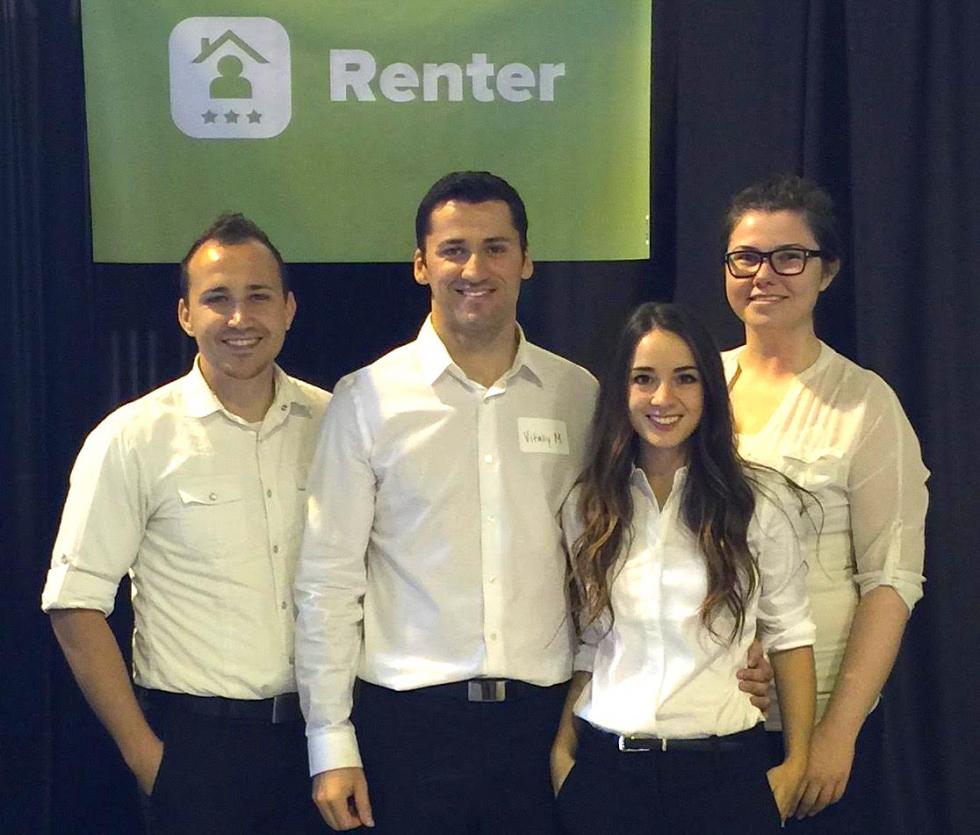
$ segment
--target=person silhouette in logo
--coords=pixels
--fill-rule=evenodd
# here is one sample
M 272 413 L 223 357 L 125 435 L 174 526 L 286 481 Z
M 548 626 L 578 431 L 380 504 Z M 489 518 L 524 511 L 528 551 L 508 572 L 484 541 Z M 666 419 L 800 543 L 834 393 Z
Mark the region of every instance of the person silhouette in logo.
M 252 86 L 247 78 L 242 77 L 243 65 L 241 59 L 234 55 L 229 55 L 222 56 L 217 63 L 217 68 L 219 76 L 211 81 L 209 90 L 211 99 L 247 99 L 252 97 Z

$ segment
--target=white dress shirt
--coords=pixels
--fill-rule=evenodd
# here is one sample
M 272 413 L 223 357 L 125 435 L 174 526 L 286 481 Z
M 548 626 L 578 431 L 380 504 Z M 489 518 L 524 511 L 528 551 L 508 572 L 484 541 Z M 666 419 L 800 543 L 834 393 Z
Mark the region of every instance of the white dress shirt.
M 297 675 L 309 741 L 311 773 L 361 764 L 350 717 L 353 677 L 399 691 L 481 677 L 517 679 L 543 686 L 565 681 L 571 672 L 572 636 L 563 587 L 565 560 L 559 525 L 560 506 L 580 473 L 597 386 L 589 372 L 524 340 L 522 333 L 513 367 L 489 388 L 468 379 L 454 362 L 427 319 L 417 339 L 341 380 L 325 417 L 311 475 L 307 522 L 297 578 Z
M 878 375 L 851 362 L 822 342 L 816 363 L 797 375 L 774 413 L 760 432 L 738 436 L 739 451 L 744 458 L 776 468 L 815 494 L 822 507 L 812 513 L 821 530 L 808 523 L 800 527 L 809 564 L 808 586 L 816 629 L 817 719 L 825 710 L 841 664 L 853 616 L 861 595 L 881 585 L 892 586 L 910 609 L 922 597 L 925 517 L 928 499 L 925 483 L 929 473 L 922 461 L 919 443 L 894 392 Z M 738 371 L 738 357 L 743 347 L 722 353 L 730 386 Z M 779 728 L 778 703 L 770 712 L 767 727 Z
M 259 699 L 295 690 L 293 655 L 294 610 L 290 596 L 302 531 L 307 471 L 328 393 L 275 370 L 275 399 L 260 426 L 252 425 L 226 411 L 206 383 L 196 361 L 191 373 L 115 410 L 87 438 L 76 460 L 42 600 L 43 610 L 90 608 L 110 614 L 121 577 L 130 572 L 135 623 L 133 661 L 135 683 L 148 688 L 206 696 Z
M 737 670 L 745 666 L 748 648 L 758 632 L 765 649 L 771 652 L 812 645 L 815 633 L 805 589 L 805 567 L 790 517 L 800 511 L 785 494 L 787 489 L 768 477 L 756 495 L 756 509 L 748 530 L 748 545 L 758 562 L 758 582 L 753 596 L 746 601 L 744 628 L 732 643 L 726 642 L 735 619 L 726 611 L 719 613 L 712 625 L 720 637 L 716 638 L 701 624 L 700 608 L 707 594 L 707 566 L 695 536 L 681 519 L 681 498 L 687 467 L 676 472 L 671 493 L 661 510 L 643 471 L 634 468 L 629 487 L 634 506 L 633 539 L 617 563 L 611 593 L 612 622 L 607 614 L 586 630 L 575 658 L 575 668 L 593 673 L 574 708 L 576 714 L 596 727 L 621 735 L 641 735 L 672 739 L 726 735 L 749 729 L 762 720 L 762 714 L 738 688 Z M 563 509 L 563 526 L 569 548 L 583 531 L 575 488 Z

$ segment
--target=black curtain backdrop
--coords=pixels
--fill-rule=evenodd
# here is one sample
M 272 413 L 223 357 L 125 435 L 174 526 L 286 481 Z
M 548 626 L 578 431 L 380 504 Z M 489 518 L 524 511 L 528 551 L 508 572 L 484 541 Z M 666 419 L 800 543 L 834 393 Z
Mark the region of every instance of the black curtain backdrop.
M 697 308 L 726 347 L 739 341 L 740 328 L 724 303 L 718 220 L 729 196 L 748 182 L 773 171 L 796 171 L 823 181 L 835 198 L 850 234 L 845 268 L 818 311 L 819 334 L 844 353 L 879 372 L 895 387 L 919 433 L 932 478 L 927 540 L 926 597 L 916 610 L 884 702 L 888 751 L 881 783 L 882 815 L 894 833 L 968 833 L 977 827 L 974 753 L 980 744 L 976 706 L 980 572 L 972 558 L 979 538 L 980 365 L 972 353 L 980 295 L 974 275 L 980 262 L 980 120 L 980 69 L 970 49 L 980 38 L 980 4 L 934 0 L 843 2 L 748 0 L 732 3 L 654 0 L 652 259 L 648 262 L 540 264 L 522 299 L 521 318 L 531 338 L 598 371 L 626 311 L 640 299 L 673 297 Z M 94 265 L 91 260 L 85 146 L 85 122 L 78 1 L 0 0 L 0 257 L 3 381 L 10 395 L 2 400 L 0 611 L 0 833 L 138 833 L 134 788 L 113 746 L 87 709 L 37 608 L 70 465 L 87 430 L 116 405 L 184 372 L 194 348 L 176 327 L 175 265 Z M 428 305 L 425 290 L 414 285 L 406 256 L 405 265 L 297 265 L 291 270 L 300 310 L 281 361 L 290 372 L 329 387 L 343 374 L 413 336 Z M 110 622 L 125 647 L 132 622 L 125 587 Z M 215 210 L 235 207 L 215 194 Z

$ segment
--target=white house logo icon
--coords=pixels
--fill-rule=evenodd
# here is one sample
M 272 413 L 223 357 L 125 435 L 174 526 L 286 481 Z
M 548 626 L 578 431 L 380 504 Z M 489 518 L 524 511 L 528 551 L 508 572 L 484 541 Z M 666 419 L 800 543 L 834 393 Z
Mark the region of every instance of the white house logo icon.
M 174 27 L 169 39 L 170 95 L 172 120 L 186 136 L 203 139 L 257 139 L 274 137 L 285 129 L 291 118 L 290 48 L 288 34 L 278 22 L 265 17 L 196 17 L 183 20 Z

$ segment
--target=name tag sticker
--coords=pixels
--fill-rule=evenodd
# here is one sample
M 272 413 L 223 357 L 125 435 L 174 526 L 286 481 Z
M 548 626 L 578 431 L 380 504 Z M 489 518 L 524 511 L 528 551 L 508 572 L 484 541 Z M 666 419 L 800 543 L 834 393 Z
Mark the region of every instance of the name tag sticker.
M 541 418 L 532 418 L 520 417 L 518 421 L 519 442 L 521 451 L 528 453 L 545 453 L 565 455 L 570 455 L 567 427 L 564 421 Z

